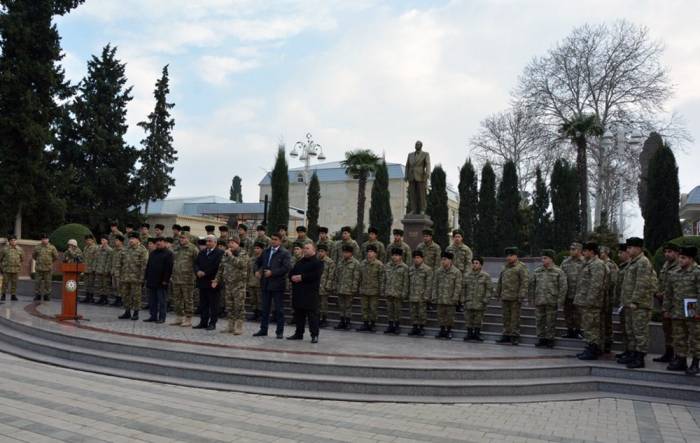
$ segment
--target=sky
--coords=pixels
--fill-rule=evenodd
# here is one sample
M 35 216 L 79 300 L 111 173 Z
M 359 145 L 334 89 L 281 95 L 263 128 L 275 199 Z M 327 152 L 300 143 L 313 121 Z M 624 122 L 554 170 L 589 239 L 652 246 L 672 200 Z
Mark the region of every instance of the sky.
M 520 72 L 533 57 L 543 55 L 577 26 L 625 19 L 648 27 L 652 36 L 665 44 L 663 63 L 668 67 L 675 93 L 665 110 L 683 115 L 689 133 L 696 141 L 676 150 L 682 193 L 700 184 L 696 175 L 700 161 L 700 39 L 700 2 L 691 0 L 552 1 L 548 0 L 437 1 L 309 0 L 88 0 L 76 10 L 57 20 L 65 57 L 63 62 L 68 78 L 77 83 L 85 75 L 87 61 L 109 43 L 118 47 L 117 56 L 124 62 L 134 97 L 128 108 L 128 141 L 137 147 L 144 133 L 135 123 L 144 120 L 154 106 L 153 89 L 164 65 L 169 65 L 175 121 L 174 142 L 179 157 L 174 170 L 175 184 L 170 196 L 227 195 L 233 175 L 242 176 L 244 201 L 258 201 L 258 182 L 273 165 L 277 146 L 282 140 L 289 148 L 309 132 L 322 147 L 329 161 L 341 160 L 348 149 L 367 148 L 386 155 L 387 161 L 402 163 L 419 138 L 435 164 L 443 164 L 451 184 L 458 184 L 458 168 L 470 154 L 469 140 L 477 131 L 481 120 L 491 114 L 507 109 Z M 642 227 L 635 201 L 631 203 L 628 235 L 641 234 Z M 290 168 L 302 165 L 290 158 Z

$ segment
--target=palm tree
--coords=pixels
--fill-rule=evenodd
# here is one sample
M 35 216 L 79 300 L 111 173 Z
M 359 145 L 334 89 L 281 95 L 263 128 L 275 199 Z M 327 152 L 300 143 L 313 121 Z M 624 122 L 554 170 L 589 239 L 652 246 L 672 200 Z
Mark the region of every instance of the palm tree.
M 355 237 L 360 238 L 364 231 L 364 217 L 366 197 L 366 187 L 369 176 L 376 171 L 380 158 L 369 149 L 357 149 L 345 153 L 345 160 L 341 161 L 341 166 L 345 167 L 345 172 L 358 180 L 357 213 L 357 219 Z
M 560 126 L 560 134 L 575 144 L 577 153 L 576 160 L 576 165 L 579 181 L 580 208 L 581 226 L 580 231 L 581 238 L 585 238 L 589 230 L 588 217 L 588 181 L 587 158 L 587 138 L 590 136 L 601 136 L 604 131 L 599 119 L 595 114 L 581 114 L 570 120 Z

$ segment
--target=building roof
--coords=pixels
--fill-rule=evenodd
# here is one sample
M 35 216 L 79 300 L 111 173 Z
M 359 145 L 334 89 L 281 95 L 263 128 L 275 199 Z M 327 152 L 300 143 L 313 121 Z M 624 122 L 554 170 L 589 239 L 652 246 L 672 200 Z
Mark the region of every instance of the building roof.
M 689 192 L 687 196 L 686 204 L 700 204 L 700 186 L 697 186 Z
M 191 197 L 177 198 L 153 201 L 149 203 L 149 215 L 170 214 L 175 215 L 198 216 L 208 215 L 215 216 L 228 216 L 232 215 L 241 216 L 251 219 L 262 218 L 264 211 L 264 203 L 235 203 L 223 197 L 211 196 L 204 196 L 202 197 Z M 290 209 L 290 219 L 304 219 L 300 216 Z
M 345 168 L 337 161 L 331 162 L 315 164 L 310 167 L 311 175 L 315 171 L 320 182 L 339 182 L 352 180 L 352 178 L 345 173 Z M 403 179 L 404 175 L 404 165 L 396 163 L 387 163 L 389 179 Z M 298 183 L 304 168 L 303 166 L 289 169 L 288 174 L 290 183 Z M 259 183 L 259 185 L 269 185 L 271 182 L 271 172 L 268 172 Z
M 202 215 L 199 213 L 185 212 L 185 204 L 204 203 L 234 203 L 225 197 L 212 196 L 185 197 L 175 198 L 170 198 L 162 200 L 158 200 L 150 201 L 148 211 L 149 215 L 156 214 L 169 214 L 192 215 Z

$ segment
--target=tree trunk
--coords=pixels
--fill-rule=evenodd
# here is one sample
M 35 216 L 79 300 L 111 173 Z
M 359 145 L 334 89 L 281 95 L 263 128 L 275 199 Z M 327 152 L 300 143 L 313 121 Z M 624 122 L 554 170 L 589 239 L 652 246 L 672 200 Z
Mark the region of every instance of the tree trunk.
M 597 168 L 598 180 L 596 190 L 594 213 L 594 222 L 593 226 L 594 228 L 604 224 L 606 220 L 603 220 L 604 204 L 604 194 L 603 187 L 609 185 L 607 182 L 607 169 L 604 164 L 606 156 L 604 148 L 600 142 L 599 151 L 599 155 Z
M 589 215 L 589 210 L 588 206 L 589 202 L 588 193 L 587 154 L 587 143 L 585 137 L 580 137 L 576 139 L 577 151 L 577 156 L 576 161 L 579 184 L 580 204 L 580 230 L 581 240 L 584 241 L 589 229 L 588 219 Z
M 147 215 L 148 213 L 149 201 L 148 199 L 145 203 L 145 206 L 144 215 Z
M 367 173 L 361 173 L 359 177 L 358 186 L 357 218 L 356 227 L 356 238 L 360 239 L 362 234 L 364 233 L 364 215 L 365 209 L 366 195 Z
M 18 207 L 15 219 L 14 235 L 19 239 L 23 238 L 22 237 L 22 212 L 23 206 L 21 202 L 18 205 Z

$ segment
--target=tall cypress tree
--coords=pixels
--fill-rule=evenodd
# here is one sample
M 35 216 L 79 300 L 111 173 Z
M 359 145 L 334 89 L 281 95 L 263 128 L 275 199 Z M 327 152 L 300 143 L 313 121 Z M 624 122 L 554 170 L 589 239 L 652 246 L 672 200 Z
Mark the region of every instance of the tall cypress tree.
M 642 216 L 646 221 L 647 215 L 648 188 L 649 172 L 649 168 L 650 162 L 655 153 L 665 145 L 662 136 L 656 132 L 651 132 L 645 141 L 639 155 L 640 171 L 641 169 L 640 177 L 637 188 L 639 204 Z
M 1 2 L 0 13 L 0 198 L 4 207 L 0 213 L 0 225 L 5 233 L 14 223 L 16 234 L 21 235 L 23 221 L 26 233 L 34 234 L 52 227 L 63 220 L 63 206 L 57 195 L 56 183 L 60 171 L 52 162 L 55 156 L 47 149 L 53 142 L 53 130 L 62 111 L 56 101 L 68 99 L 73 90 L 65 80 L 64 71 L 58 64 L 62 58 L 59 33 L 52 21 L 55 16 L 62 16 L 81 4 L 83 0 L 18 0 Z
M 645 245 L 650 251 L 654 251 L 667 241 L 683 235 L 679 219 L 679 204 L 680 196 L 678 174 L 678 167 L 673 153 L 668 145 L 664 145 L 650 159 L 648 173 L 646 211 L 647 215 L 645 219 L 644 229 Z
M 477 219 L 478 191 L 477 186 L 477 177 L 471 159 L 467 159 L 460 170 L 460 178 L 458 187 L 460 200 L 459 205 L 459 222 L 460 228 L 464 233 L 464 240 L 466 244 L 470 245 L 474 244 Z
M 285 155 L 285 145 L 279 145 L 275 165 L 271 175 L 271 199 L 268 216 L 268 233 L 276 232 L 278 225 L 282 224 L 286 225 L 289 221 L 289 185 L 288 166 Z
M 242 195 L 242 179 L 237 175 L 232 178 L 232 184 L 230 188 L 230 200 L 237 203 L 242 203 L 243 200 Z
M 514 162 L 508 161 L 504 164 L 503 171 L 503 176 L 498 188 L 497 198 L 498 202 L 498 210 L 497 221 L 499 229 L 500 250 L 510 246 L 521 246 L 520 230 L 522 225 L 521 221 L 520 206 L 521 197 L 518 188 L 518 178 Z
M 532 255 L 539 255 L 542 249 L 549 247 L 546 242 L 551 241 L 550 237 L 551 221 L 549 210 L 549 191 L 542 175 L 539 166 L 536 171 L 535 191 L 532 206 L 532 227 L 530 237 L 530 250 Z
M 428 193 L 426 213 L 428 214 L 433 222 L 433 240 L 440 245 L 443 250 L 449 245 L 449 238 L 448 233 L 449 229 L 447 188 L 446 181 L 446 175 L 441 165 L 437 165 L 432 171 L 430 181 L 431 187 Z
M 168 64 L 162 69 L 162 76 L 156 83 L 154 95 L 156 102 L 154 111 L 149 114 L 147 121 L 138 122 L 138 126 L 144 129 L 146 136 L 141 142 L 143 149 L 140 153 L 140 159 L 141 165 L 137 175 L 137 179 L 141 187 L 141 198 L 145 205 L 145 213 L 148 213 L 149 200 L 164 199 L 176 181 L 172 176 L 173 164 L 177 159 L 177 151 L 173 146 L 172 130 L 175 124 L 174 120 L 171 116 L 170 111 L 175 105 L 166 101 L 169 93 L 169 83 Z
M 87 224 L 96 232 L 106 232 L 110 220 L 134 220 L 135 214 L 129 210 L 141 202 L 138 182 L 135 178 L 135 164 L 139 155 L 137 150 L 126 143 L 125 137 L 128 127 L 126 119 L 128 103 L 132 100 L 131 87 L 126 87 L 125 64 L 116 59 L 116 48 L 107 44 L 99 57 L 93 56 L 88 63 L 88 73 L 78 87 L 79 94 L 70 106 L 75 122 L 72 131 L 76 146 L 71 146 L 70 140 L 61 140 L 60 162 L 73 172 L 72 183 L 64 189 L 68 205 L 67 212 L 69 220 Z
M 496 177 L 491 164 L 487 162 L 482 169 L 481 176 L 481 185 L 479 190 L 478 213 L 478 221 L 476 227 L 476 236 L 475 240 L 477 253 L 484 256 L 494 256 L 498 255 L 497 218 L 496 183 Z
M 309 237 L 315 241 L 318 239 L 320 204 L 320 185 L 318 177 L 315 170 L 310 180 L 307 195 L 307 220 L 308 224 L 307 228 Z
M 552 171 L 550 185 L 550 191 L 553 214 L 553 246 L 558 250 L 563 250 L 567 248 L 572 241 L 576 240 L 580 224 L 579 217 L 579 194 L 576 168 L 564 159 L 558 159 L 555 163 Z
M 371 226 L 376 227 L 379 233 L 377 238 L 385 244 L 389 243 L 393 221 L 390 199 L 388 169 L 385 161 L 381 161 L 376 168 L 374 181 L 372 187 L 369 217 Z

